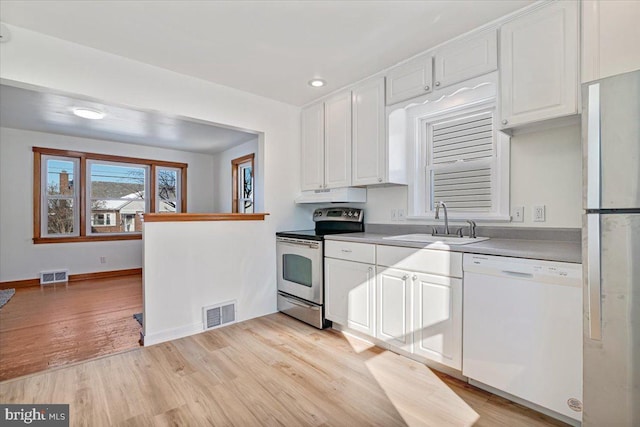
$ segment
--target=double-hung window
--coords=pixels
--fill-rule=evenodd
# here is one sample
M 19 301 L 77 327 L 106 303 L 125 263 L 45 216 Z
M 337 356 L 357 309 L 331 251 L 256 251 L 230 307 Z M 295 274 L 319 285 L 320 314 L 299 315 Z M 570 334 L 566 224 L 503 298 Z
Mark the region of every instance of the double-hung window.
M 131 239 L 141 239 L 143 215 L 150 212 L 171 213 L 186 211 L 186 164 L 43 148 L 34 147 L 34 202 L 34 243 L 43 243 Z
M 508 151 L 508 137 L 496 132 L 494 108 L 490 107 L 474 111 L 465 111 L 450 117 L 435 119 L 425 124 L 427 160 L 425 167 L 425 202 L 429 211 L 433 211 L 436 202 L 444 202 L 453 217 L 488 218 L 500 219 L 507 214 L 508 206 L 508 193 L 503 195 L 502 190 L 509 191 L 505 183 L 508 179 Z
M 499 130 L 496 103 L 498 88 L 498 73 L 490 73 L 444 89 L 419 101 L 401 105 L 389 112 L 389 144 L 399 145 L 407 150 L 408 186 L 408 218 L 419 219 L 433 219 L 437 202 L 445 202 L 450 220 L 464 220 L 509 221 L 509 153 L 510 137 Z
M 78 236 L 80 228 L 79 219 L 79 186 L 77 180 L 79 168 L 79 159 L 50 155 L 44 155 L 41 159 L 41 166 L 40 183 L 41 193 L 40 204 L 42 208 L 38 214 L 41 226 L 41 235 L 45 237 Z
M 160 213 L 167 212 L 181 212 L 181 206 L 180 202 L 182 189 L 181 184 L 181 170 L 178 168 L 164 167 L 157 167 L 155 170 L 155 211 Z

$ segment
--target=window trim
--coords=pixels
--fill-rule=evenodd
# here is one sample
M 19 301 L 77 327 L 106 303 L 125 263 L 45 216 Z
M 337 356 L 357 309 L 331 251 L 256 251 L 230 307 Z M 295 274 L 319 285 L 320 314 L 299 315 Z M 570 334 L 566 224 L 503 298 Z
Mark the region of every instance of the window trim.
M 238 170 L 240 165 L 250 162 L 251 166 L 252 181 L 255 183 L 255 153 L 251 153 L 244 156 L 231 160 L 232 186 L 232 213 L 239 213 L 239 206 L 238 206 L 240 198 L 240 189 L 238 185 L 239 178 L 238 175 Z M 254 210 L 255 208 L 255 185 L 253 185 L 253 196 Z
M 86 186 L 85 190 L 86 194 L 85 203 L 86 212 L 90 215 L 86 215 L 86 235 L 92 237 L 104 234 L 102 233 L 96 233 L 92 232 L 91 215 L 92 210 L 91 205 L 92 201 L 91 194 L 91 167 L 95 164 L 102 165 L 119 166 L 126 162 L 118 162 L 102 160 L 97 160 L 90 158 L 88 158 L 85 163 L 86 165 L 84 173 L 86 178 Z M 144 169 L 146 174 L 151 175 L 151 168 L 149 164 L 133 163 L 125 163 L 132 167 Z M 153 181 L 150 177 L 149 179 L 145 179 L 144 188 L 145 194 L 151 194 L 150 186 Z M 118 235 L 141 234 L 141 232 L 113 232 L 108 235 Z M 151 204 L 148 198 L 144 198 L 145 211 L 151 212 Z M 117 198 L 113 198 L 112 200 L 120 200 Z
M 47 160 L 57 160 L 71 162 L 73 163 L 73 174 L 74 180 L 76 180 L 80 167 L 79 159 L 47 154 L 44 157 L 40 167 L 40 182 L 41 196 L 39 199 L 42 206 L 47 206 L 50 198 L 47 189 L 47 180 L 48 170 L 42 171 L 47 168 Z M 42 226 L 40 230 L 44 238 L 59 238 L 76 237 L 80 236 L 80 230 L 79 215 L 74 215 L 73 220 L 73 226 L 74 232 L 69 234 L 51 234 L 47 231 L 48 217 L 48 210 L 45 208 L 40 211 L 40 219 Z M 73 202 L 74 210 L 80 211 L 80 194 L 79 186 L 74 185 L 73 194 L 70 198 Z
M 168 212 L 156 212 L 159 208 L 160 203 L 159 186 L 159 182 L 158 177 L 160 170 L 168 170 L 177 172 L 176 195 L 176 200 L 182 200 L 182 195 L 184 190 L 182 187 L 182 181 L 183 177 L 180 168 L 166 166 L 160 165 L 159 166 L 153 165 L 150 172 L 154 177 L 154 187 L 151 191 L 151 195 L 154 199 L 149 201 L 153 206 L 154 212 L 161 213 L 170 213 Z M 183 213 L 187 211 L 185 209 L 183 212 L 183 205 L 181 202 L 180 205 L 176 206 L 176 213 Z
M 155 190 L 156 182 L 155 171 L 157 167 L 175 168 L 180 170 L 180 212 L 187 213 L 187 172 L 188 164 L 175 162 L 85 152 L 39 147 L 32 147 L 34 155 L 33 172 L 33 238 L 34 244 L 49 243 L 62 243 L 123 240 L 138 240 L 142 239 L 142 233 L 116 233 L 105 235 L 87 233 L 87 223 L 90 219 L 87 212 L 87 160 L 145 165 L 149 167 L 151 197 L 149 201 L 149 213 L 155 213 Z M 42 235 L 42 229 L 43 221 L 42 217 L 43 205 L 42 182 L 42 169 L 43 161 L 42 156 L 53 156 L 79 161 L 79 168 L 74 179 L 78 181 L 79 235 L 66 235 L 58 237 Z

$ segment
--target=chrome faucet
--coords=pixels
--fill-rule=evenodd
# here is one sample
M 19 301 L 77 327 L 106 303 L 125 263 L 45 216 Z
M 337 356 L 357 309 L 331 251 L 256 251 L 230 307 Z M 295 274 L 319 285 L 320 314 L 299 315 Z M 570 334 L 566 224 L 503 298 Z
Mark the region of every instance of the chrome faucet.
M 448 216 L 446 204 L 444 202 L 440 201 L 435 203 L 435 219 L 439 219 L 439 211 L 440 207 L 442 207 L 444 211 L 444 216 L 445 226 L 444 233 L 445 235 L 449 235 L 450 233 L 449 229 Z
M 469 220 L 465 221 L 469 224 L 469 237 L 472 238 L 476 238 L 476 225 L 475 221 L 471 220 Z

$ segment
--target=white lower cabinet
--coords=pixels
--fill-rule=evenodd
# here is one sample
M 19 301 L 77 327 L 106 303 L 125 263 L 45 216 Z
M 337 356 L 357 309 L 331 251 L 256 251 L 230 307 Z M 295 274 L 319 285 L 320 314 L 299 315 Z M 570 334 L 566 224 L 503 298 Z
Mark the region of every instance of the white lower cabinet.
M 462 279 L 439 276 L 393 268 L 377 267 L 377 305 L 376 309 L 377 321 L 376 338 L 405 351 L 413 353 L 461 371 L 462 343 Z
M 375 338 L 394 348 L 418 355 L 461 371 L 462 346 L 462 254 L 442 251 L 335 241 L 328 240 L 325 245 L 325 317 L 336 323 Z
M 462 279 L 438 276 L 421 273 L 414 273 L 412 277 L 413 289 L 413 352 L 417 354 L 458 370 L 462 370 Z
M 332 321 L 371 336 L 375 335 L 374 317 L 375 281 L 375 269 L 374 265 L 325 257 L 325 291 L 326 295 L 325 317 Z
M 389 344 L 410 352 L 412 348 L 411 313 L 411 284 L 410 273 L 405 271 L 391 268 L 377 267 L 377 302 L 376 306 L 377 322 L 376 338 Z

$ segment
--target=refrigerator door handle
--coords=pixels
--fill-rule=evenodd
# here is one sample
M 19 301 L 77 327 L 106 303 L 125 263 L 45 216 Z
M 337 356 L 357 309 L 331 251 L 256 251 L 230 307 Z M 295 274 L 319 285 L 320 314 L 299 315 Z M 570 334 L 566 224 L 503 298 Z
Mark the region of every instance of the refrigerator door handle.
M 601 186 L 600 180 L 601 166 L 600 162 L 601 158 L 601 134 L 600 121 L 601 117 L 600 104 L 600 83 L 596 83 L 588 86 L 588 105 L 587 128 L 587 209 L 599 209 L 601 204 L 600 196 Z
M 598 341 L 602 339 L 601 321 L 601 276 L 600 233 L 600 215 L 596 214 L 589 214 L 587 217 L 587 285 L 588 301 L 589 335 L 590 339 Z

